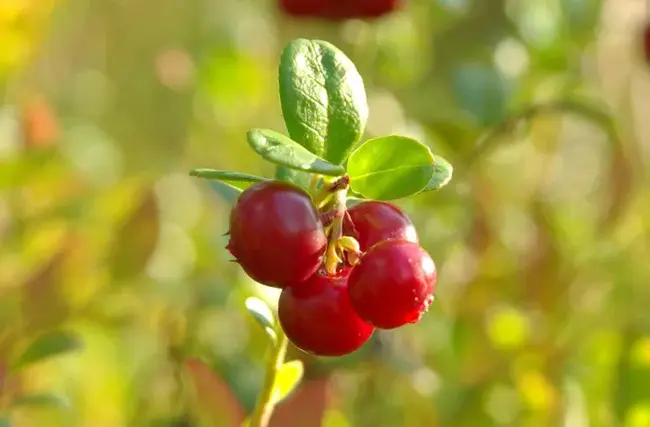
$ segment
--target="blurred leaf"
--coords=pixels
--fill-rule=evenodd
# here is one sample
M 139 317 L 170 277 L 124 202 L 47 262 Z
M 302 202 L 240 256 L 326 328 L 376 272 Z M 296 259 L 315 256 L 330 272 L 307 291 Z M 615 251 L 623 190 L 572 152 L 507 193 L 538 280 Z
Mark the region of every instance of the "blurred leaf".
M 304 371 L 304 366 L 301 360 L 293 360 L 283 364 L 277 373 L 274 385 L 273 386 L 273 391 L 272 395 L 275 402 L 281 402 L 295 390 L 301 381 Z
M 427 185 L 422 192 L 430 191 L 439 190 L 450 182 L 452 178 L 453 174 L 453 167 L 447 160 L 440 156 L 434 155 L 433 176 Z
M 154 250 L 158 241 L 160 225 L 159 213 L 155 193 L 150 189 L 146 189 L 134 210 L 122 224 L 116 232 L 116 236 L 111 248 L 108 263 L 114 279 L 119 280 L 130 278 L 141 273 Z
M 588 121 L 602 130 L 611 139 L 613 144 L 619 144 L 620 140 L 615 122 L 607 106 L 599 100 L 581 95 L 574 95 L 566 98 L 542 104 L 532 105 L 515 114 L 511 115 L 497 126 L 488 130 L 481 136 L 476 144 L 476 148 L 470 157 L 470 163 L 481 158 L 499 144 L 505 142 L 502 137 L 515 130 L 517 124 L 529 121 L 543 114 L 556 114 L 571 113 Z
M 13 365 L 13 369 L 17 370 L 24 367 L 44 360 L 49 358 L 58 356 L 72 351 L 81 349 L 83 344 L 76 334 L 67 331 L 59 330 L 42 335 L 33 341 Z
M 238 198 L 242 192 L 242 190 L 236 187 L 226 183 L 219 181 L 211 181 L 210 184 L 211 189 L 216 193 L 227 203 L 233 207 L 236 203 Z
M 0 416 L 0 427 L 11 427 L 11 423 L 9 418 L 7 417 Z
M 63 236 L 53 239 L 50 243 L 49 239 L 44 239 L 51 247 L 50 251 L 54 251 L 54 244 L 59 246 L 49 260 L 37 266 L 20 288 L 22 299 L 22 313 L 25 318 L 27 326 L 35 330 L 44 327 L 50 327 L 63 321 L 69 313 L 69 305 L 62 291 L 62 283 L 65 278 L 63 273 L 65 260 L 70 256 L 75 242 L 67 233 L 67 229 L 63 228 Z M 32 244 L 36 241 L 38 234 L 27 236 Z
M 190 172 L 190 176 L 202 178 L 224 182 L 239 189 L 244 190 L 257 182 L 267 181 L 265 178 L 238 172 L 225 171 L 212 169 L 195 169 Z
M 275 343 L 277 337 L 274 329 L 275 321 L 272 311 L 265 302 L 258 298 L 254 297 L 250 297 L 246 299 L 245 305 L 249 313 L 264 330 L 268 337 Z
M 214 371 L 203 362 L 197 359 L 190 359 L 185 362 L 185 368 L 190 380 L 196 404 L 201 414 L 210 420 L 207 425 L 215 425 L 226 427 L 239 427 L 245 418 L 244 411 L 236 396 L 225 381 L 220 378 Z
M 493 125 L 502 121 L 505 117 L 508 97 L 504 81 L 498 71 L 491 66 L 473 64 L 458 67 L 454 72 L 452 86 L 459 105 L 470 114 L 479 125 L 484 126 Z
M 313 153 L 335 164 L 340 164 L 344 162 L 351 149 L 360 139 L 364 132 L 368 115 L 368 107 L 363 80 L 352 61 L 341 51 L 330 43 L 319 40 L 295 39 L 283 49 L 279 70 L 280 97 L 282 110 L 288 132 L 293 139 Z
M 70 401 L 66 398 L 62 396 L 50 393 L 39 393 L 37 394 L 33 394 L 21 396 L 17 398 L 13 401 L 12 406 L 51 406 L 63 408 L 70 408 Z
M 323 422 L 325 412 L 332 404 L 329 397 L 330 393 L 330 376 L 328 375 L 321 378 L 303 381 L 302 383 L 292 395 L 276 408 L 269 424 L 269 427 L 286 427 L 293 426 L 297 427 L 320 426 L 324 427 Z
M 572 36 L 572 40 L 577 39 L 584 43 L 591 39 L 596 32 L 598 22 L 601 16 L 601 10 L 603 5 L 601 1 L 585 0 L 561 0 L 560 3 L 566 23 L 565 27 Z
M 411 138 L 400 136 L 387 136 L 368 140 L 355 149 L 350 156 L 347 166 L 347 172 L 350 177 L 351 187 L 354 191 L 367 198 L 379 200 L 391 200 L 410 196 L 423 190 L 432 179 L 434 158 L 429 148 L 425 145 Z
M 274 131 L 266 129 L 254 129 L 249 131 L 247 135 L 250 146 L 263 158 L 276 164 L 299 170 L 326 175 L 337 176 L 342 175 L 346 170 L 341 166 L 333 164 L 317 156 L 286 136 Z

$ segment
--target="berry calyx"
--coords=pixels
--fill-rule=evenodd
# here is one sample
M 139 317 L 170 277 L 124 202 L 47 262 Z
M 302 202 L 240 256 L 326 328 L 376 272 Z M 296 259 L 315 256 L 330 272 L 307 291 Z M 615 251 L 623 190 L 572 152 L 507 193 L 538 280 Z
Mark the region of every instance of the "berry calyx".
M 348 291 L 351 303 L 360 317 L 377 328 L 386 329 L 393 329 L 408 323 L 417 323 L 432 302 L 437 278 L 436 266 L 428 253 L 416 243 L 403 240 L 385 240 L 369 249 L 362 257 L 358 265 L 352 268 L 348 282 Z
M 230 238 L 227 248 L 248 275 L 254 280 L 264 285 L 281 288 L 302 283 L 313 275 L 320 268 L 327 244 L 327 239 L 317 211 L 309 195 L 298 187 L 288 183 L 277 181 L 266 181 L 252 185 L 241 194 L 230 215 Z
M 382 241 L 392 239 L 398 239 L 418 243 L 418 238 L 416 230 L 410 219 L 401 209 L 394 205 L 386 202 L 378 201 L 365 201 L 355 205 L 348 209 L 349 221 L 344 221 L 344 235 L 350 235 L 356 238 L 359 243 L 361 251 L 365 251 L 374 245 Z
M 342 356 L 356 351 L 369 340 L 374 331 L 373 327 L 362 320 L 352 307 L 348 295 L 347 286 L 350 270 L 346 269 L 335 275 L 330 275 L 321 270 L 304 283 L 283 289 L 279 300 L 278 311 L 279 321 L 289 340 L 297 347 L 306 352 L 319 356 Z

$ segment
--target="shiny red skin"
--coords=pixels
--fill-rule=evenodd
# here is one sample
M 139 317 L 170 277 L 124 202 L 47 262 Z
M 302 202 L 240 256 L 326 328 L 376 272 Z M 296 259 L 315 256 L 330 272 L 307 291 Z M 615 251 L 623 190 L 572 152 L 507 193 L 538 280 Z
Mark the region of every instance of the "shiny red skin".
M 308 353 L 319 356 L 341 356 L 352 353 L 360 348 L 367 342 L 374 332 L 374 328 L 359 317 L 352 307 L 347 293 L 347 282 L 350 270 L 348 269 L 334 276 L 328 276 L 326 272 L 321 270 L 304 283 L 283 289 L 279 300 L 278 311 L 278 318 L 283 330 L 291 342 L 297 347 Z
M 418 239 L 416 230 L 410 219 L 401 209 L 394 205 L 386 202 L 378 201 L 366 201 L 355 205 L 348 209 L 351 221 L 354 227 L 346 221 L 344 224 L 344 234 L 353 236 L 359 241 L 361 251 L 365 251 L 374 245 L 384 240 L 395 239 L 405 240 L 417 243 Z
M 408 323 L 417 323 L 432 302 L 437 279 L 437 269 L 429 254 L 416 243 L 400 240 L 386 240 L 374 246 L 363 255 L 359 264 L 353 268 L 348 281 L 348 291 L 352 305 L 362 319 L 379 329 L 393 329 Z
M 289 15 L 300 17 L 320 18 L 334 20 L 377 18 L 395 11 L 401 7 L 403 0 L 280 0 L 280 6 L 283 11 Z
M 230 215 L 230 238 L 227 248 L 244 270 L 253 280 L 268 286 L 280 288 L 304 282 L 320 268 L 327 243 L 327 239 L 317 211 L 309 195 L 303 190 L 293 185 L 278 181 L 265 181 L 251 186 L 241 194 Z

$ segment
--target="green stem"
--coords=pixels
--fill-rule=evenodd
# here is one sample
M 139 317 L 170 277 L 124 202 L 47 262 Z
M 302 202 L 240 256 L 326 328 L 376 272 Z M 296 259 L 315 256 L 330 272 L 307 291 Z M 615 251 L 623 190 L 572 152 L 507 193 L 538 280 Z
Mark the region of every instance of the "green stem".
M 339 241 L 343 234 L 343 223 L 346 210 L 346 205 L 347 187 L 334 192 L 334 204 L 333 209 L 335 212 L 335 216 L 331 226 L 331 233 L 329 237 L 329 241 L 325 263 L 326 271 L 331 275 L 335 274 L 339 263 L 341 260 L 338 255 L 339 245 Z
M 276 378 L 278 372 L 284 363 L 288 343 L 288 339 L 280 327 L 276 329 L 277 339 L 276 344 L 273 349 L 268 358 L 265 378 L 262 390 L 257 402 L 248 427 L 267 427 L 275 407 L 276 402 L 273 397 L 273 391 Z

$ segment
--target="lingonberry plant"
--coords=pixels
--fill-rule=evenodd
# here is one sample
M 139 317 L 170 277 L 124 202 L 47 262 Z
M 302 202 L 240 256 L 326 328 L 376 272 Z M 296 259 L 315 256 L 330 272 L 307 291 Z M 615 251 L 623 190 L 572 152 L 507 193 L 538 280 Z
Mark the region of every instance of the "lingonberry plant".
M 318 40 L 297 39 L 288 44 L 282 52 L 279 68 L 279 94 L 288 135 L 266 129 L 253 129 L 246 134 L 250 147 L 264 159 L 277 165 L 275 177 L 268 179 L 239 172 L 196 168 L 191 175 L 212 180 L 216 191 L 232 204 L 226 248 L 248 276 L 260 284 L 280 289 L 277 318 L 266 304 L 254 297 L 247 299 L 246 307 L 267 333 L 272 344 L 265 383 L 249 423 L 251 427 L 266 426 L 274 407 L 300 380 L 303 366 L 297 361 L 283 362 L 288 342 L 315 356 L 342 356 L 360 349 L 371 337 L 375 329 L 393 329 L 419 320 L 433 301 L 437 277 L 436 266 L 429 254 L 420 246 L 414 224 L 392 201 L 441 188 L 451 180 L 453 168 L 444 158 L 433 155 L 429 147 L 411 138 L 394 135 L 377 137 L 361 142 L 369 112 L 363 81 L 352 61 L 332 44 Z
M 280 8 L 287 14 L 292 16 L 318 18 L 332 20 L 361 19 L 377 18 L 395 11 L 402 5 L 402 0 L 279 0 Z

